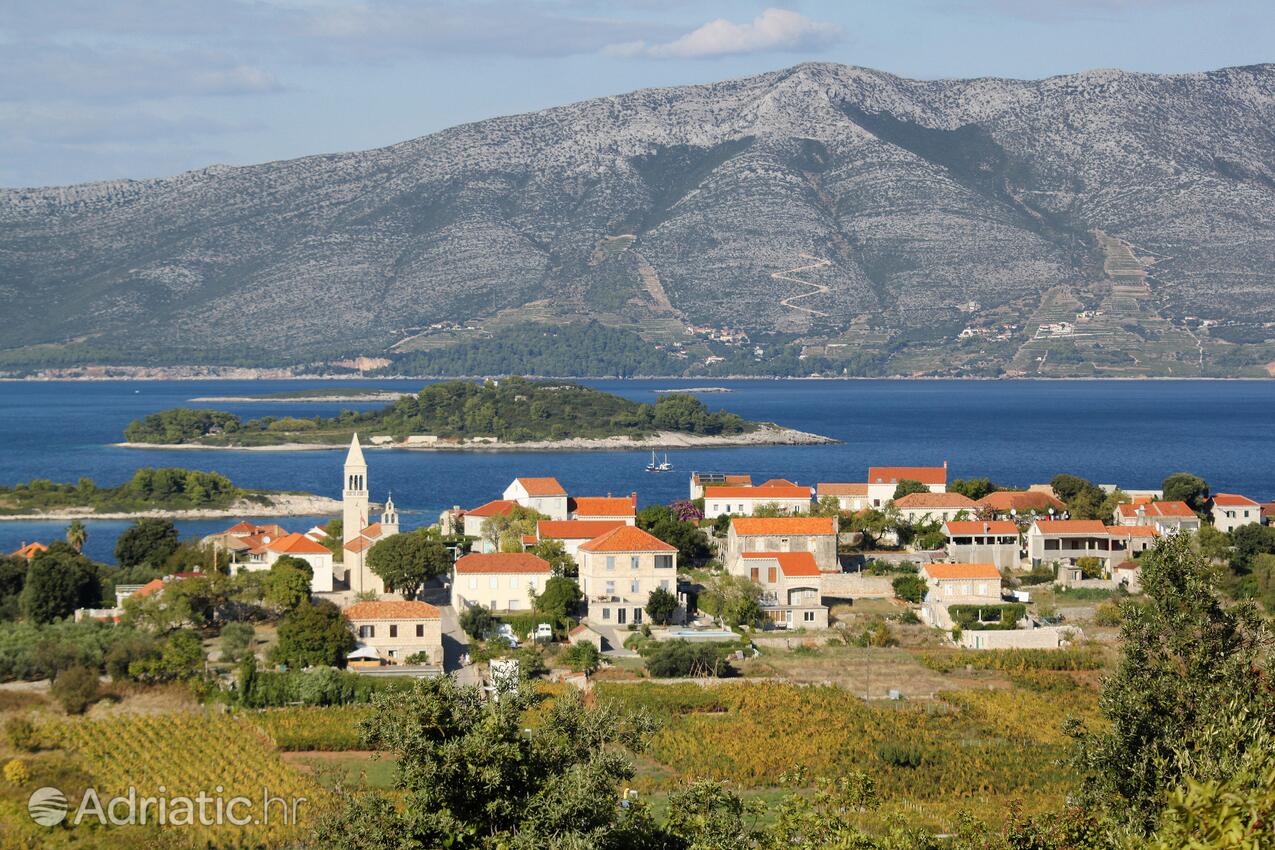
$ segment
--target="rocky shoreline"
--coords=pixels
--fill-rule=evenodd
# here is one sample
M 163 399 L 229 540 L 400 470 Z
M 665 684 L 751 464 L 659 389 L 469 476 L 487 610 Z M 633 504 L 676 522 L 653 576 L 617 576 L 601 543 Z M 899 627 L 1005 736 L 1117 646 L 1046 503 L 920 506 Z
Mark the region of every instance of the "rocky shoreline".
M 641 450 L 691 448 L 717 448 L 784 445 L 823 445 L 839 443 L 837 439 L 777 426 L 763 425 L 753 432 L 724 436 L 698 435 L 675 432 L 662 432 L 638 439 L 623 435 L 603 438 L 574 438 L 559 440 L 495 443 L 436 444 L 428 445 L 398 443 L 376 444 L 364 443 L 364 450 L 391 449 L 432 452 L 589 451 Z M 285 451 L 345 450 L 348 444 L 293 443 L 257 446 L 221 446 L 198 444 L 158 444 L 122 442 L 113 445 L 126 448 L 176 450 Z
M 0 515 L 0 521 L 39 521 L 84 519 L 88 520 L 155 518 L 178 519 L 203 519 L 239 517 L 275 517 L 340 515 L 342 503 L 336 499 L 308 494 L 281 493 L 272 495 L 269 505 L 249 500 L 241 500 L 225 508 L 207 509 L 171 510 L 158 509 L 130 512 L 96 512 L 90 508 L 78 507 L 59 508 L 51 511 L 22 514 Z

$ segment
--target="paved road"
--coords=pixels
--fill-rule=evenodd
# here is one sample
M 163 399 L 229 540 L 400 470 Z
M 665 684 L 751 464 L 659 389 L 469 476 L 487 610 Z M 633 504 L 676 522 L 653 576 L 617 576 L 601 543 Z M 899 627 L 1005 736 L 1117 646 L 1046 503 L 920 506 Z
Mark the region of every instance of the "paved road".
M 421 598 L 440 608 L 442 624 L 442 638 L 444 653 L 444 670 L 454 676 L 459 684 L 480 685 L 480 677 L 475 666 L 462 667 L 461 658 L 469 649 L 469 638 L 460 627 L 458 614 L 450 604 L 450 597 L 439 581 L 430 581 L 423 590 Z

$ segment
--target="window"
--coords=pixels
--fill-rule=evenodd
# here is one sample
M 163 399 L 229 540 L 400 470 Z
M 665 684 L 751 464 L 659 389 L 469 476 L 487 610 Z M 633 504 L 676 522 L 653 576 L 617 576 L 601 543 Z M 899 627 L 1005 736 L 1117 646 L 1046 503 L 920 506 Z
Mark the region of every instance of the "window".
M 424 624 L 416 624 L 415 629 L 416 637 L 420 638 L 424 637 Z
M 633 624 L 641 624 L 643 620 L 643 609 L 639 607 L 635 607 L 633 610 Z
M 398 634 L 397 624 L 393 624 L 389 626 L 389 638 L 397 638 Z
M 359 626 L 358 634 L 360 638 L 375 638 L 375 631 L 374 626 L 369 625 Z
M 661 554 L 655 556 L 655 569 L 672 569 L 674 564 L 674 556 L 670 554 Z
M 660 580 L 659 585 L 662 590 L 669 591 L 669 580 Z
M 771 566 L 768 570 L 768 577 L 767 581 L 772 584 L 776 583 L 777 579 L 777 568 Z
M 639 570 L 640 560 L 638 555 L 634 555 L 630 557 L 630 566 L 631 570 Z
M 636 594 L 640 592 L 640 581 L 635 579 L 631 581 L 630 586 L 630 593 Z
M 391 649 L 387 651 L 389 657 L 393 658 L 397 657 L 397 650 Z
M 803 620 L 806 622 L 815 622 L 815 612 L 811 611 L 803 612 Z
M 510 589 L 518 589 L 518 579 L 514 575 L 510 577 L 509 585 Z
M 489 580 L 489 587 L 493 590 L 498 589 L 498 576 L 492 576 Z
M 606 571 L 615 571 L 615 556 L 606 556 Z
M 611 608 L 604 607 L 602 610 L 602 621 L 609 621 L 611 617 Z
M 469 590 L 476 590 L 478 585 L 477 576 L 469 576 Z
M 627 619 L 627 609 L 623 608 L 619 608 L 617 611 L 617 623 L 621 625 L 626 624 Z
M 751 567 L 750 570 L 750 579 L 754 582 L 759 582 L 759 576 L 760 570 L 756 567 Z
M 615 594 L 615 581 L 606 581 L 606 595 L 610 596 Z

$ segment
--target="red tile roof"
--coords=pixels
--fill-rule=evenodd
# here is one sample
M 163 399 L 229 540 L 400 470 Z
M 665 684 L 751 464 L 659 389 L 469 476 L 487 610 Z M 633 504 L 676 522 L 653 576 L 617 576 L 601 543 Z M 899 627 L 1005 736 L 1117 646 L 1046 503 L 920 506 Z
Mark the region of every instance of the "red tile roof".
M 1040 531 L 1046 534 L 1106 534 L 1107 526 L 1100 520 L 1054 520 L 1038 519 L 1036 525 Z
M 1216 493 L 1212 498 L 1214 505 L 1230 507 L 1253 506 L 1258 506 L 1257 502 L 1247 497 L 1238 494 Z
M 816 492 L 819 497 L 830 496 L 866 496 L 868 492 L 868 483 L 817 483 Z
M 518 503 L 512 500 L 499 499 L 491 501 L 471 510 L 465 512 L 465 516 L 487 517 L 499 515 L 506 515 L 510 513 L 518 507 Z
M 455 564 L 456 574 L 546 574 L 552 571 L 547 561 L 529 552 L 517 552 L 513 553 L 501 552 L 499 553 L 472 553 L 457 560 Z
M 750 499 L 757 500 L 794 499 L 809 500 L 811 495 L 809 487 L 790 485 L 792 486 L 776 485 L 775 486 L 745 487 L 711 486 L 705 487 L 705 498 L 728 499 Z
M 879 484 L 884 483 L 897 483 L 904 480 L 911 480 L 928 485 L 945 485 L 947 480 L 947 467 L 885 466 L 883 467 L 870 467 L 868 471 L 869 483 Z
M 10 554 L 14 557 L 21 557 L 30 560 L 39 554 L 48 550 L 48 546 L 40 542 L 31 542 Z
M 1159 530 L 1153 526 L 1107 526 L 1106 529 L 1113 537 L 1155 537 L 1159 536 Z
M 583 540 L 591 540 L 606 532 L 625 524 L 623 520 L 539 520 L 537 524 L 537 534 L 540 539 Z
M 343 548 L 347 551 L 358 553 L 365 551 L 374 545 L 371 541 L 363 537 L 358 537 L 344 544 Z
M 739 536 L 784 536 L 807 535 L 831 535 L 836 533 L 837 529 L 836 519 L 832 517 L 777 517 L 773 518 L 751 517 L 738 517 L 731 520 L 731 527 Z
M 1132 519 L 1137 517 L 1140 509 L 1146 517 L 1166 517 L 1189 518 L 1195 517 L 1194 513 L 1184 501 L 1153 501 L 1144 503 L 1129 504 L 1121 503 L 1117 509 L 1122 517 Z
M 516 479 L 523 487 L 530 497 L 543 497 L 566 496 L 566 491 L 554 477 L 520 477 Z
M 922 568 L 931 578 L 938 579 L 1000 579 L 1002 574 L 994 564 L 986 563 L 966 564 L 938 563 L 925 564 Z
M 794 487 L 798 486 L 795 482 L 785 479 L 778 478 L 774 479 L 770 479 L 757 486 L 762 487 Z
M 162 578 L 156 578 L 144 584 L 128 598 L 145 598 L 160 591 L 164 588 L 165 584 Z
M 292 555 L 307 554 L 328 554 L 331 550 L 300 533 L 295 532 L 268 543 L 266 548 L 274 552 Z
M 944 524 L 948 536 L 1007 535 L 1015 535 L 1019 533 L 1017 524 L 1008 520 L 994 520 L 990 521 L 950 521 Z
M 382 528 L 381 523 L 377 522 L 370 525 L 363 529 L 360 533 L 365 537 L 374 538 L 381 536 L 382 532 Z
M 622 525 L 580 545 L 581 550 L 592 552 L 677 552 L 676 548 L 645 531 L 634 526 Z
M 777 561 L 781 570 L 786 577 L 803 577 L 820 576 L 822 572 L 817 565 L 813 553 L 807 552 L 765 553 L 755 553 L 742 553 L 741 557 L 745 559 L 758 560 L 773 560 Z
M 1066 509 L 1064 503 L 1050 494 L 1036 491 L 995 491 L 978 500 L 978 504 L 995 512 L 1008 512 L 1012 510 L 1026 512 L 1034 511 L 1045 512 L 1050 508 L 1060 512 Z
M 978 506 L 973 500 L 959 493 L 950 493 L 918 492 L 909 494 L 894 500 L 894 506 L 900 509 L 925 509 L 929 508 L 944 509 L 956 509 L 973 510 Z
M 579 517 L 602 516 L 635 516 L 636 508 L 632 497 L 576 497 L 570 501 L 569 510 Z
M 432 620 L 441 618 L 441 613 L 438 607 L 422 601 L 365 601 L 356 603 L 347 608 L 343 612 L 349 621 L 385 620 Z

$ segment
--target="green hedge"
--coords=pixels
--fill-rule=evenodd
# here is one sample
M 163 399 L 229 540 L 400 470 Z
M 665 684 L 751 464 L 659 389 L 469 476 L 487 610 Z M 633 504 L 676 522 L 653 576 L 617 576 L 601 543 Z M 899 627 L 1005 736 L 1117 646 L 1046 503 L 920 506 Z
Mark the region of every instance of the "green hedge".
M 1011 630 L 1016 627 L 1016 623 L 1025 616 L 1026 606 L 1022 603 L 1004 603 L 988 605 L 950 605 L 947 610 L 952 620 L 963 630 Z
M 381 692 L 405 690 L 410 687 L 413 680 L 409 677 L 375 677 L 329 668 L 317 668 L 312 670 L 283 672 L 265 671 L 257 672 L 247 692 L 240 692 L 239 702 L 246 707 L 257 708 L 279 707 L 291 705 L 322 706 L 348 705 L 369 703 L 374 695 Z

